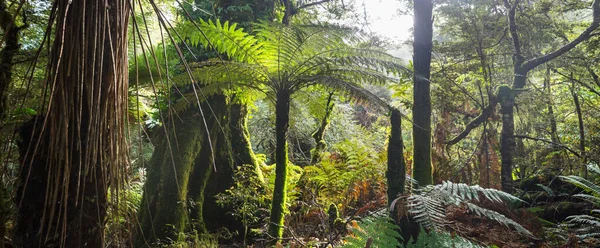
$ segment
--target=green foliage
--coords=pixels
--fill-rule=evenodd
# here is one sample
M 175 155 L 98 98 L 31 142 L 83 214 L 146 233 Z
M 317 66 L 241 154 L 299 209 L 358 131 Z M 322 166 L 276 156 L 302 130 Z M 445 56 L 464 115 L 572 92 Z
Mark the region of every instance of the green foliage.
M 107 221 L 105 231 L 107 245 L 115 247 L 121 247 L 128 246 L 132 233 L 137 227 L 131 220 L 136 218 L 138 209 L 139 209 L 142 198 L 143 187 L 142 189 L 143 182 L 133 182 L 121 188 L 117 191 L 113 190 L 109 191 L 108 199 L 114 199 L 111 201 L 119 204 L 111 204 L 107 209 Z
M 559 177 L 563 180 L 570 183 L 584 190 L 584 193 L 576 194 L 573 196 L 591 203 L 596 209 L 591 210 L 589 214 L 584 214 L 572 215 L 566 218 L 563 226 L 571 228 L 574 228 L 575 233 L 582 239 L 589 237 L 600 237 L 600 186 L 596 183 L 581 177 L 573 175 Z M 600 170 L 597 165 L 590 164 L 588 166 L 588 170 L 596 175 L 600 175 Z
M 346 44 L 356 39 L 351 36 L 347 29 L 330 25 L 303 25 L 289 26 L 265 22 L 258 25 L 254 36 L 244 32 L 234 24 L 208 21 L 200 23 L 201 35 L 193 26 L 185 27 L 182 32 L 193 44 L 203 44 L 227 55 L 231 61 L 215 60 L 199 64 L 194 70 L 194 77 L 203 85 L 216 84 L 215 88 L 228 88 L 234 85 L 266 91 L 274 91 L 285 89 L 295 92 L 310 85 L 317 84 L 347 93 L 354 97 L 366 100 L 383 107 L 387 107 L 387 103 L 383 102 L 377 97 L 360 86 L 362 83 L 381 84 L 395 80 L 388 75 L 395 75 L 407 70 L 398 59 L 379 50 L 372 49 L 354 48 Z
M 263 222 L 268 215 L 265 211 L 268 207 L 270 203 L 270 196 L 267 192 L 265 183 L 256 174 L 255 166 L 251 165 L 243 165 L 236 170 L 234 174 L 234 185 L 223 193 L 216 195 L 217 203 L 222 206 L 232 206 L 233 210 L 231 213 L 232 214 L 241 220 L 245 228 L 244 238 L 246 238 L 249 228 L 255 225 Z
M 355 201 L 362 197 L 361 192 L 358 188 L 363 189 L 362 183 L 369 187 L 375 187 L 384 181 L 384 174 L 385 167 L 384 158 L 371 148 L 363 145 L 355 139 L 343 141 L 333 146 L 334 152 L 326 154 L 320 163 L 313 166 L 306 166 L 303 185 L 305 191 L 314 190 L 313 194 L 319 196 L 318 200 L 325 205 L 333 203 L 341 205 L 344 209 L 348 207 L 363 207 L 354 205 Z
M 482 247 L 470 241 L 459 236 L 452 235 L 446 232 L 441 232 L 433 231 L 427 232 L 422 228 L 416 241 L 410 240 L 406 246 L 406 248 L 436 248 L 440 247 L 463 248 L 479 248 Z
M 498 190 L 483 188 L 477 185 L 471 186 L 461 183 L 454 183 L 446 181 L 441 184 L 422 187 L 414 190 L 414 194 L 407 196 L 407 205 L 410 213 L 416 221 L 425 228 L 442 231 L 446 222 L 446 216 L 445 209 L 447 205 L 463 206 L 476 214 L 496 221 L 508 227 L 512 227 L 520 233 L 530 236 L 534 236 L 529 231 L 519 224 L 503 215 L 495 211 L 483 208 L 473 203 L 485 200 L 499 203 L 506 202 L 523 202 L 520 199 L 512 195 Z
M 299 194 L 298 188 L 295 186 L 300 179 L 303 172 L 303 168 L 299 166 L 292 164 L 288 162 L 287 170 L 286 193 L 286 199 L 287 197 L 286 205 L 288 208 L 290 203 L 295 201 Z M 266 188 L 268 197 L 271 198 L 274 190 L 275 179 L 276 175 L 275 170 L 276 165 L 274 163 L 273 165 L 263 166 L 261 168 L 262 172 L 263 172 L 268 183 Z
M 348 248 L 363 248 L 369 239 L 372 239 L 372 243 L 371 247 L 400 247 L 401 243 L 398 241 L 402 239 L 398 227 L 384 210 L 376 213 L 374 215 L 363 218 L 359 223 L 355 223 L 351 228 L 352 234 L 344 238 L 344 245 L 341 247 Z

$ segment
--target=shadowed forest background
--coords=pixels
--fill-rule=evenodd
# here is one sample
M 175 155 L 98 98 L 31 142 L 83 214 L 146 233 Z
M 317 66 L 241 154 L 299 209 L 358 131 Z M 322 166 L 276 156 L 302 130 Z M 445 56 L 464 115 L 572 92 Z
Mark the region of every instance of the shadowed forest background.
M 379 14 L 366 7 L 378 0 L 121 0 L 99 1 L 69 0 L 0 0 L 0 247 L 561 247 L 600 247 L 600 0 L 385 0 L 398 16 L 414 18 L 407 40 L 371 31 Z M 384 27 L 395 34 L 408 23 Z

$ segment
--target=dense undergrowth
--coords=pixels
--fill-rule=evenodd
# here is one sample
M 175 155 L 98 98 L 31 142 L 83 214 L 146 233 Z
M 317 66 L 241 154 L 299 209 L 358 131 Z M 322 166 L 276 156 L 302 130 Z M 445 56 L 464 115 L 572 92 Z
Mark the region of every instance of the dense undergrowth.
M 323 154 L 319 163 L 308 166 L 290 166 L 288 172 L 288 197 L 285 223 L 284 238 L 278 247 L 368 247 L 396 247 L 406 243 L 408 247 L 546 247 L 565 246 L 594 247 L 598 244 L 596 238 L 600 232 L 598 213 L 600 186 L 594 183 L 595 173 L 589 180 L 576 176 L 556 177 L 556 181 L 563 181 L 563 188 L 571 184 L 583 189 L 569 195 L 588 203 L 589 211 L 585 213 L 574 213 L 568 217 L 556 220 L 543 219 L 536 202 L 527 201 L 501 191 L 463 184 L 447 182 L 419 188 L 409 177 L 407 188 L 412 189 L 399 198 L 395 203 L 400 215 L 411 216 L 421 229 L 418 235 L 405 242 L 398 227 L 389 216 L 386 198 L 385 166 L 384 151 L 378 153 L 374 149 L 350 140 L 344 140 L 332 146 L 331 151 Z M 274 179 L 273 165 L 265 164 L 266 156 L 258 154 L 261 161 L 259 177 L 250 165 L 236 169 L 234 186 L 217 196 L 217 203 L 233 207 L 232 215 L 243 222 L 244 228 L 243 234 L 223 230 L 212 234 L 180 233 L 178 241 L 164 240 L 150 245 L 166 247 L 266 247 L 271 238 L 266 232 L 268 214 Z M 136 212 L 140 207 L 143 178 L 142 172 L 140 180 L 135 180 L 119 193 L 120 208 L 109 208 L 110 219 L 107 224 L 107 237 L 115 237 L 106 243 L 117 246 L 128 246 L 132 233 Z M 540 184 L 541 194 L 566 197 L 574 204 L 582 203 L 567 194 Z M 597 172 L 596 167 L 591 166 L 589 171 Z M 535 194 L 534 190 L 526 194 Z

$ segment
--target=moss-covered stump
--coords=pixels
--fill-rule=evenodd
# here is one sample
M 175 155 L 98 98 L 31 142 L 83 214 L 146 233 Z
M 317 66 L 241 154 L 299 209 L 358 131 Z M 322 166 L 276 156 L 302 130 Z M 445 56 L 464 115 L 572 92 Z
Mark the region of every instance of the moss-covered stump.
M 192 106 L 178 114 L 179 118 L 165 125 L 168 135 L 161 135 L 148 168 L 148 174 L 139 216 L 141 225 L 141 233 L 137 234 L 136 242 L 138 246 L 170 240 L 176 241 L 187 238 L 183 233 L 196 233 L 200 234 L 220 231 L 225 228 L 234 233 L 243 233 L 242 222 L 229 213 L 234 210 L 229 206 L 219 206 L 216 202 L 216 195 L 224 192 L 234 184 L 233 177 L 234 169 L 243 164 L 252 164 L 257 168 L 257 163 L 250 146 L 246 122 L 247 111 L 244 105 L 229 104 L 225 96 L 214 96 L 210 98 L 212 108 L 220 111 L 205 115 L 205 121 L 203 121 L 197 107 Z M 204 104 L 202 109 L 209 109 Z
M 155 144 L 155 150 L 147 169 L 147 180 L 144 186 L 143 197 L 139 212 L 141 231 L 135 240 L 139 247 L 147 242 L 151 244 L 159 240 L 177 240 L 179 232 L 183 231 L 185 226 L 189 223 L 187 213 L 187 198 L 189 178 L 195 160 L 203 145 L 204 135 L 202 120 L 195 115 L 195 109 L 191 108 L 179 115 L 182 118 L 165 125 L 164 129 L 167 133 L 160 136 L 160 143 Z

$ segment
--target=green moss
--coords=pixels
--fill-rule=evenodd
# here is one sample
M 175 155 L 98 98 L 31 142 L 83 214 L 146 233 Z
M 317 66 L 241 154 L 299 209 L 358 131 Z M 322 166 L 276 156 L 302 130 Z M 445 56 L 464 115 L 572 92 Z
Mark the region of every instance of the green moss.
M 148 175 L 144 190 L 144 194 L 139 215 L 142 234 L 136 238 L 137 244 L 145 244 L 144 239 L 150 242 L 169 239 L 176 240 L 178 233 L 184 230 L 188 221 L 187 210 L 187 200 L 189 176 L 204 139 L 204 134 L 201 128 L 193 128 L 201 125 L 200 120 L 193 115 L 193 109 L 179 115 L 183 118 L 173 125 L 164 128 L 170 132 L 156 147 L 148 168 Z

